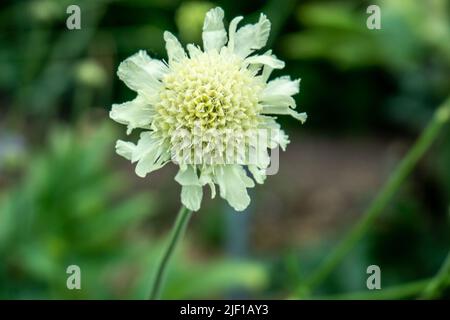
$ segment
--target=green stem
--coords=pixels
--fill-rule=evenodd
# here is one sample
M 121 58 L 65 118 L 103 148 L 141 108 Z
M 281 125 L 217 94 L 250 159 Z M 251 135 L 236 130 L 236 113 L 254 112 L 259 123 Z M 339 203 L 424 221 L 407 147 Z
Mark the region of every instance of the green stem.
M 428 150 L 450 117 L 450 97 L 448 97 L 444 103 L 436 110 L 432 119 L 407 154 L 398 165 L 393 173 L 389 178 L 387 182 L 357 223 L 353 228 L 316 270 L 306 283 L 298 288 L 298 295 L 308 294 L 312 289 L 323 281 L 332 272 L 355 245 L 359 241 L 395 194 L 401 185 L 427 150 Z
M 441 290 L 450 285 L 450 251 L 436 276 L 428 279 L 419 280 L 412 282 L 386 288 L 382 288 L 382 290 L 375 290 L 349 293 L 318 297 L 318 299 L 327 300 L 363 300 L 382 299 L 386 300 L 390 299 L 403 299 L 417 296 L 422 292 L 421 298 L 428 299 L 432 299 L 438 297 Z
M 179 211 L 174 225 L 172 231 L 169 244 L 165 251 L 163 256 L 158 266 L 155 279 L 153 283 L 151 288 L 150 299 L 154 300 L 159 299 L 167 268 L 168 265 L 177 245 L 183 234 L 187 226 L 190 217 L 192 212 L 182 205 Z
M 415 296 L 425 289 L 430 279 L 424 279 L 396 286 L 385 288 L 380 289 L 382 290 L 375 290 L 342 294 L 319 297 L 318 299 L 327 300 L 376 300 L 380 299 L 385 300 L 402 299 L 411 297 Z
M 450 283 L 450 250 L 443 264 L 440 269 L 436 275 L 428 284 L 424 290 L 422 294 L 421 298 L 426 299 L 433 299 L 439 296 L 439 295 Z

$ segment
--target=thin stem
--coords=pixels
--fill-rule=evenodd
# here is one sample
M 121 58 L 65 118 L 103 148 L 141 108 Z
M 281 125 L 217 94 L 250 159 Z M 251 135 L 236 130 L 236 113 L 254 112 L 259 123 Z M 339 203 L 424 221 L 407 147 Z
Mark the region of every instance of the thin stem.
M 154 300 L 159 299 L 167 268 L 171 258 L 179 241 L 182 237 L 189 221 L 192 212 L 182 205 L 179 211 L 174 225 L 172 231 L 169 244 L 165 251 L 163 256 L 158 266 L 155 278 L 151 288 L 150 299 Z
M 375 290 L 342 294 L 326 296 L 319 297 L 318 299 L 325 300 L 376 300 L 381 299 L 385 300 L 409 298 L 415 296 L 425 289 L 430 279 L 425 279 L 395 286 L 386 288 L 382 288 L 382 290 Z
M 421 298 L 426 299 L 433 299 L 439 296 L 439 295 L 450 283 L 450 250 L 440 269 L 436 275 L 428 284 L 424 290 L 422 294 Z
M 379 193 L 357 223 L 324 261 L 316 270 L 306 283 L 298 288 L 298 295 L 308 294 L 312 289 L 323 281 L 329 275 L 367 231 L 374 221 L 392 198 L 401 185 L 411 172 L 417 163 L 432 144 L 450 117 L 450 97 L 448 97 L 444 103 L 436 110 L 432 119 L 409 151 L 399 164 Z
M 432 299 L 438 297 L 441 290 L 450 285 L 450 251 L 437 274 L 433 278 L 424 279 L 382 289 L 383 290 L 375 290 L 349 293 L 325 296 L 318 297 L 318 299 L 327 300 L 361 300 L 382 299 L 386 300 L 397 299 L 403 299 L 417 296 L 422 292 L 421 298 L 428 299 Z

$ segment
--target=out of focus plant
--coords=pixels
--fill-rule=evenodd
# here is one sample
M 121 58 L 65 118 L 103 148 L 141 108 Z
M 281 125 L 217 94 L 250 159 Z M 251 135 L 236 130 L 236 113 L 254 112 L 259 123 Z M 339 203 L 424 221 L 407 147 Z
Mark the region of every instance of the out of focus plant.
M 352 67 L 372 65 L 381 65 L 398 71 L 413 68 L 422 62 L 430 50 L 437 50 L 436 57 L 450 64 L 450 36 L 448 3 L 444 0 L 420 1 L 396 0 L 382 0 L 374 2 L 381 8 L 381 30 L 369 30 L 366 25 L 367 16 L 364 4 L 353 2 L 346 2 L 330 1 L 306 4 L 299 6 L 297 13 L 298 21 L 304 26 L 304 30 L 286 35 L 283 41 L 283 49 L 290 58 L 315 58 L 320 57 L 334 61 L 344 67 Z
M 70 31 L 64 26 L 67 18 L 66 10 L 72 1 L 40 0 L 33 1 L 14 2 L 2 9 L 0 16 L 0 25 L 3 30 L 11 30 L 11 32 L 1 32 L 0 37 L 2 44 L 0 51 L 0 68 L 2 74 L 0 78 L 0 89 L 6 90 L 11 101 L 10 113 L 15 121 L 23 120 L 25 116 L 38 115 L 42 118 L 47 118 L 54 114 L 57 107 L 74 83 L 75 73 L 72 66 L 87 49 L 92 45 L 91 41 L 96 34 L 97 27 L 109 1 L 78 1 L 77 3 L 82 9 L 82 26 L 83 32 Z
M 17 184 L 0 195 L 0 298 L 146 298 L 149 280 L 154 268 L 153 262 L 160 251 L 162 241 L 136 228 L 154 212 L 155 201 L 149 192 L 136 192 L 123 198 L 128 183 L 122 172 L 111 170 L 109 163 L 114 134 L 110 126 L 102 125 L 93 133 L 85 128 L 74 132 L 62 128 L 52 131 L 48 145 L 42 151 L 28 155 L 28 166 Z M 163 293 L 166 298 L 192 298 L 210 295 L 222 295 L 229 289 L 240 287 L 248 289 L 257 289 L 264 286 L 266 280 L 265 269 L 255 263 L 212 260 L 199 267 L 182 252 L 177 268 L 168 280 L 168 288 Z M 78 265 L 81 269 L 81 290 L 68 290 L 66 286 L 66 268 L 70 265 Z M 189 282 L 189 290 L 184 286 Z M 189 246 L 185 244 L 184 249 L 188 250 Z
M 207 11 L 214 6 L 212 3 L 204 1 L 189 1 L 181 4 L 177 11 L 175 20 L 177 25 L 177 27 L 180 32 L 180 36 L 184 42 L 189 43 L 194 43 L 200 40 L 204 17 Z
M 450 62 L 450 20 L 448 2 L 442 0 L 422 1 L 408 1 L 402 0 L 384 1 L 374 2 L 380 6 L 382 26 L 380 30 L 369 30 L 366 25 L 368 3 L 345 2 L 331 1 L 312 3 L 299 6 L 297 13 L 298 21 L 304 28 L 300 31 L 286 35 L 281 46 L 286 55 L 294 59 L 318 59 L 327 60 L 346 70 L 355 69 L 381 67 L 388 71 L 399 82 L 399 92 L 384 105 L 386 118 L 420 132 L 419 138 L 391 176 L 371 205 L 356 225 L 344 238 L 306 282 L 299 286 L 299 295 L 308 296 L 308 288 L 315 287 L 331 273 L 368 230 L 370 225 L 380 214 L 394 194 L 438 135 L 448 131 L 442 129 L 448 121 L 450 110 L 450 101 L 448 97 Z M 427 286 L 427 281 L 423 281 L 418 285 L 411 286 L 412 290 L 405 290 L 405 287 L 390 291 L 391 297 L 400 297 L 410 295 L 420 296 L 420 292 Z M 439 157 L 447 160 L 448 141 L 443 134 Z M 448 166 L 439 166 L 433 171 L 445 172 L 444 176 L 448 175 Z M 448 238 L 442 247 L 448 250 Z M 443 269 L 448 268 L 448 263 L 443 262 Z M 426 121 L 432 119 L 424 130 Z M 435 108 L 441 102 L 440 109 Z M 446 282 L 441 278 L 441 284 Z
M 297 21 L 303 26 L 302 30 L 287 34 L 281 42 L 281 49 L 290 59 L 320 59 L 330 61 L 342 69 L 383 68 L 399 81 L 399 92 L 379 107 L 384 109 L 386 119 L 419 131 L 425 124 L 425 120 L 430 117 L 436 105 L 446 97 L 449 88 L 450 58 L 450 9 L 448 1 L 442 0 L 420 1 L 396 0 L 381 0 L 369 2 L 380 6 L 381 14 L 381 30 L 369 30 L 366 26 L 367 15 L 366 10 L 369 3 L 331 1 L 308 3 L 297 8 Z M 364 108 L 360 101 L 359 109 Z
M 99 297 L 104 296 L 113 288 L 108 288 L 103 278 L 96 278 L 104 265 L 124 258 L 124 253 L 133 251 L 132 244 L 123 240 L 125 231 L 151 213 L 153 201 L 150 196 L 141 194 L 131 197 L 127 201 L 113 202 L 114 197 L 123 187 L 123 177 L 119 174 L 111 174 L 107 167 L 110 128 L 103 127 L 95 135 L 83 133 L 74 135 L 69 130 L 58 129 L 51 134 L 48 148 L 43 152 L 29 155 L 29 166 L 18 184 L 2 195 L 0 206 L 0 239 L 1 281 L 0 292 L 3 297 L 55 297 L 82 296 Z M 85 290 L 70 293 L 65 286 L 65 269 L 71 264 L 80 265 L 83 273 L 83 285 Z
M 436 110 L 428 124 L 421 133 L 416 141 L 409 150 L 393 171 L 382 188 L 362 215 L 353 228 L 348 231 L 340 242 L 332 249 L 330 253 L 305 282 L 299 285 L 296 291 L 296 295 L 303 297 L 307 296 L 332 273 L 349 253 L 367 233 L 371 227 L 373 222 L 377 219 L 398 191 L 407 178 L 412 173 L 420 159 L 421 159 L 442 132 L 450 120 L 450 95 Z M 423 280 L 422 286 L 414 286 L 414 292 L 406 291 L 400 291 L 406 295 L 414 294 L 418 296 L 422 290 L 425 297 L 435 297 L 441 291 L 449 285 L 450 265 L 450 249 L 448 249 L 448 256 L 444 261 L 438 274 L 428 282 Z

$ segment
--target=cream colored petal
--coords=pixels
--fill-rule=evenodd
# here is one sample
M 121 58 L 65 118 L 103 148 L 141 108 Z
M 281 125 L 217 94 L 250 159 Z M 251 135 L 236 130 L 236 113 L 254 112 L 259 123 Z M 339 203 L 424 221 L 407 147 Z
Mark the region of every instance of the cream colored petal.
M 289 115 L 302 122 L 303 123 L 306 121 L 307 117 L 306 113 L 298 113 L 292 109 L 296 107 L 295 100 L 291 96 L 299 92 L 299 84 L 300 80 L 292 80 L 288 77 L 280 77 L 269 82 L 263 91 L 261 96 L 262 114 L 278 114 Z
M 182 203 L 189 209 L 195 211 L 199 210 L 201 204 L 203 193 L 202 187 L 199 180 L 196 167 L 191 165 L 181 166 L 175 178 L 175 180 L 182 186 L 181 199 Z
M 296 105 L 295 101 L 291 96 L 279 94 L 280 95 L 270 95 L 262 96 L 261 101 L 262 106 L 263 104 L 263 108 L 266 106 L 286 106 L 294 108 L 296 107 Z
M 302 122 L 303 124 L 307 119 L 307 115 L 305 112 L 301 113 L 299 113 L 289 107 L 290 106 L 284 105 L 263 105 L 262 113 L 265 114 L 289 115 Z
M 131 160 L 132 156 L 132 154 L 136 146 L 136 145 L 130 142 L 122 141 L 123 140 L 118 140 L 116 143 L 115 150 L 116 148 L 116 153 L 129 160 Z
M 136 168 L 135 170 L 137 175 L 141 177 L 145 177 L 147 173 L 154 171 L 160 168 L 166 164 L 170 157 L 168 146 L 164 145 L 152 132 L 143 132 L 140 137 L 139 141 L 133 151 L 131 158 L 132 162 L 137 162 Z
M 257 183 L 262 184 L 263 184 L 266 178 L 266 169 L 261 169 L 257 167 L 259 166 L 253 165 L 249 165 L 248 168 Z
M 188 185 L 190 186 L 182 186 L 181 196 L 181 200 L 182 204 L 188 208 L 190 210 L 194 211 L 198 211 L 200 208 L 203 194 L 203 190 L 201 186 L 194 186 Z
M 138 128 L 142 128 L 148 126 L 152 121 L 154 113 L 155 112 L 153 106 L 148 103 L 145 98 L 138 95 L 134 100 L 120 104 L 113 104 L 112 109 L 109 114 L 110 118 L 119 123 L 127 125 L 127 134 L 131 133 L 133 129 Z
M 200 176 L 199 181 L 202 186 L 208 184 L 211 190 L 211 198 L 214 198 L 216 194 L 216 190 L 214 182 L 212 170 L 210 169 L 211 167 L 207 168 L 202 168 Z
M 229 28 L 229 38 L 228 47 L 232 52 L 234 51 L 235 43 L 235 38 L 237 26 L 238 24 L 243 18 L 242 16 L 237 16 L 239 17 L 235 17 L 230 23 Z
M 206 52 L 214 49 L 218 51 L 226 44 L 227 40 L 227 35 L 223 24 L 224 12 L 220 7 L 216 7 L 216 8 L 209 10 L 206 15 L 203 26 L 203 31 L 202 35 L 204 52 Z
M 273 143 L 275 145 L 270 148 L 274 148 L 276 144 L 277 145 L 279 145 L 283 151 L 285 151 L 287 146 L 290 142 L 288 135 L 282 130 L 281 129 L 272 134 L 271 137 L 271 143 Z
M 289 142 L 289 138 L 281 128 L 280 124 L 276 122 L 276 118 L 269 116 L 262 116 L 262 128 L 264 128 L 268 130 L 269 140 L 269 148 L 272 149 L 277 147 L 277 145 L 281 147 L 283 151 L 285 150 L 287 145 L 290 141 Z
M 190 58 L 194 58 L 201 54 L 202 52 L 202 51 L 199 47 L 192 44 L 189 44 L 188 43 L 187 48 Z
M 259 67 L 266 65 L 273 69 L 280 69 L 284 68 L 285 64 L 282 60 L 277 59 L 275 55 L 269 54 L 262 54 L 264 55 L 259 55 L 251 56 L 245 59 L 245 63 Z
M 226 200 L 236 211 L 242 211 L 247 208 L 250 203 L 250 198 L 246 189 L 254 186 L 254 183 L 252 179 L 248 177 L 244 169 L 238 165 L 224 165 L 222 166 L 217 166 L 215 173 L 215 179 L 220 189 L 220 196 Z
M 200 186 L 199 178 L 198 177 L 196 168 L 193 166 L 189 165 L 182 168 L 180 168 L 180 169 L 175 177 L 175 179 L 179 184 L 184 186 L 189 185 L 194 186 L 192 185 Z
M 144 50 L 142 50 L 125 60 L 120 64 L 117 73 L 120 79 L 131 89 L 137 92 L 148 100 L 149 104 L 153 102 L 161 86 L 160 80 L 164 74 L 168 72 L 167 66 L 161 61 L 149 57 Z
M 282 95 L 291 96 L 297 94 L 299 91 L 299 87 L 300 79 L 295 80 L 291 80 L 289 76 L 284 76 L 275 79 L 268 82 L 266 88 L 263 90 L 262 95 L 263 98 L 268 97 L 275 95 Z
M 185 51 L 176 37 L 171 33 L 165 30 L 164 35 L 164 39 L 166 43 L 166 50 L 168 55 L 169 65 L 174 62 L 179 62 L 186 58 L 186 53 Z
M 251 54 L 255 50 L 261 49 L 267 42 L 270 32 L 271 25 L 269 21 L 264 14 L 261 14 L 259 20 L 256 24 L 250 24 L 243 27 L 238 30 L 235 35 L 234 48 L 234 52 L 238 55 L 244 58 Z

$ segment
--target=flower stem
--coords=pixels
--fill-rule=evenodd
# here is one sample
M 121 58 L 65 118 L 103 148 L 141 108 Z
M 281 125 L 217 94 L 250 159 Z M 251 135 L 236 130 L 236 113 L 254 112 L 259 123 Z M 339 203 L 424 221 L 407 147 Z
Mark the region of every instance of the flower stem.
M 422 292 L 421 298 L 426 299 L 434 299 L 439 296 L 439 295 L 450 283 L 450 250 L 440 269 L 436 275 L 428 284 L 424 289 L 423 294 Z
M 179 211 L 174 225 L 171 233 L 170 240 L 169 244 L 165 251 L 163 256 L 158 266 L 155 278 L 151 288 L 150 299 L 155 300 L 159 299 L 167 268 L 167 267 L 174 252 L 179 241 L 182 237 L 186 228 L 192 213 L 192 212 L 182 205 Z
M 443 264 L 440 268 L 438 273 L 434 277 L 420 280 L 385 288 L 381 290 L 365 291 L 318 297 L 318 299 L 329 300 L 364 300 L 381 299 L 385 300 L 390 299 L 403 299 L 417 296 L 422 292 L 421 298 L 426 299 L 433 299 L 439 296 L 440 292 L 446 287 L 450 285 L 450 252 L 449 252 Z
M 401 299 L 410 298 L 415 296 L 425 289 L 430 279 L 425 279 L 412 282 L 391 287 L 383 288 L 381 290 L 377 290 L 348 293 L 335 295 L 325 296 L 320 297 L 317 299 L 326 300 L 386 300 Z
M 441 106 L 437 108 L 432 119 L 409 151 L 399 164 L 379 193 L 357 223 L 317 269 L 304 285 L 300 286 L 297 293 L 300 295 L 307 294 L 316 286 L 322 282 L 329 275 L 367 231 L 374 221 L 392 198 L 401 185 L 411 172 L 417 163 L 432 144 L 450 117 L 450 97 L 448 97 Z

